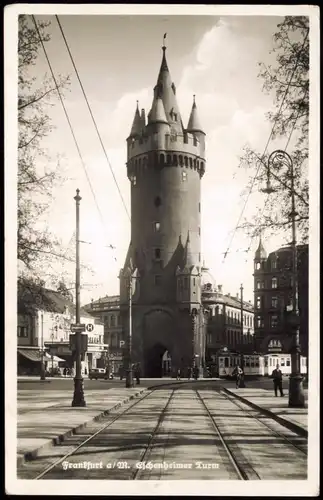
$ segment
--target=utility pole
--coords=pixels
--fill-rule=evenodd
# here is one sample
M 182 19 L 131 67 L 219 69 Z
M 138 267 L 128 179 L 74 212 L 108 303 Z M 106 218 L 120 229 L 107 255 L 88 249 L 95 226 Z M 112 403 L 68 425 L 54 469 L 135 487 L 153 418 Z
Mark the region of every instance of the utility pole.
M 298 277 L 297 254 L 296 215 L 297 216 L 295 201 L 295 176 L 293 160 L 286 151 L 280 150 L 275 150 L 269 156 L 267 164 L 267 181 L 266 188 L 262 190 L 268 195 L 276 191 L 272 186 L 270 176 L 272 173 L 270 168 L 274 165 L 276 169 L 285 166 L 290 176 L 291 184 L 290 188 L 291 200 L 291 213 L 289 214 L 292 224 L 292 241 L 291 245 L 292 251 L 292 275 L 293 283 L 292 290 L 293 294 L 292 309 L 290 312 L 289 322 L 291 327 L 293 338 L 293 344 L 291 352 L 291 373 L 289 381 L 289 407 L 305 407 L 305 399 L 303 387 L 303 379 L 300 368 L 300 360 L 301 350 L 299 334 L 300 326 L 298 295 Z
M 40 380 L 45 380 L 45 376 L 44 361 L 44 347 L 43 328 L 43 310 L 41 313 L 41 373 Z
M 85 407 L 86 403 L 84 398 L 83 381 L 81 370 L 81 331 L 77 330 L 75 333 L 76 346 L 76 372 L 74 380 L 74 394 L 72 404 L 73 407 Z M 79 242 L 79 212 L 80 202 L 82 198 L 79 195 L 79 189 L 77 189 L 74 199 L 76 202 L 76 282 L 75 286 L 76 296 L 76 326 L 80 325 L 80 265 Z
M 132 269 L 130 269 L 129 280 L 129 321 L 128 344 L 128 358 L 126 378 L 126 388 L 128 388 L 133 387 L 134 383 L 133 382 L 132 359 Z
M 243 310 L 244 312 L 243 303 L 243 284 L 241 284 L 240 289 L 240 299 L 241 319 L 241 336 L 242 350 L 243 348 L 243 342 L 244 328 L 243 319 L 244 321 L 244 317 Z M 244 355 L 242 351 L 241 353 L 241 368 L 243 372 L 241 377 L 240 384 L 240 388 L 245 388 L 244 375 Z M 241 350 L 241 345 L 240 348 Z

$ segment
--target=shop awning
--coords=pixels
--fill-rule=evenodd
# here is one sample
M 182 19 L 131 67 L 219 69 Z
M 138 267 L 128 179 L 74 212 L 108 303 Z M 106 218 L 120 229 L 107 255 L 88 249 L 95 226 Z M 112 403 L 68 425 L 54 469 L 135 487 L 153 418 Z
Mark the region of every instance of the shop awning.
M 59 356 L 54 355 L 52 356 L 48 353 L 46 352 L 45 354 L 45 358 L 49 359 L 47 360 L 52 360 L 53 358 L 53 361 L 60 362 L 64 362 L 67 360 L 57 357 Z
M 25 349 L 18 349 L 18 353 L 25 357 L 26 358 L 34 362 L 40 362 L 41 360 L 41 358 L 40 351 L 35 349 L 29 349 L 23 350 Z

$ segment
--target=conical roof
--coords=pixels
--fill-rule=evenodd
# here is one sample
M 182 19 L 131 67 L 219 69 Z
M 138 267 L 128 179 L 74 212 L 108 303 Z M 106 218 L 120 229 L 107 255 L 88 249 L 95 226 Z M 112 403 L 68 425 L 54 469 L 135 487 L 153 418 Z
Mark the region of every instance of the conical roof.
M 262 239 L 260 235 L 259 243 L 258 247 L 255 253 L 255 259 L 265 259 L 267 258 L 267 254 L 262 243 Z
M 179 133 L 183 133 L 182 121 L 177 102 L 176 97 L 176 91 L 175 86 L 172 81 L 167 62 L 166 57 L 166 47 L 162 47 L 163 51 L 163 55 L 159 73 L 157 80 L 157 83 L 154 89 L 154 96 L 162 99 L 166 116 L 167 122 L 171 125 L 171 129 L 175 132 Z
M 150 111 L 148 115 L 148 123 L 164 123 L 168 124 L 164 107 L 162 99 L 159 97 L 154 97 L 151 110 Z
M 191 268 L 195 266 L 193 256 L 191 249 L 190 240 L 190 235 L 188 230 L 188 234 L 186 244 L 184 250 L 184 268 Z
M 141 119 L 138 107 L 138 100 L 137 102 L 137 106 L 131 130 L 130 137 L 134 137 L 135 136 L 140 135 L 142 127 L 142 119 Z
M 195 96 L 193 96 L 193 103 L 191 113 L 190 115 L 188 124 L 187 129 L 188 132 L 202 132 L 204 135 L 204 132 L 201 126 L 198 115 L 197 110 L 195 99 Z

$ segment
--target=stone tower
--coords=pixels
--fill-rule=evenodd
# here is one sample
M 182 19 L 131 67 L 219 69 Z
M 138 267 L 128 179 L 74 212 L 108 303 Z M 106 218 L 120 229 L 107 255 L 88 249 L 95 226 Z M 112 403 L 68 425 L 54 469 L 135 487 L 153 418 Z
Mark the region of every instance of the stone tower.
M 132 310 L 132 362 L 140 362 L 142 375 L 148 377 L 162 377 L 162 357 L 166 350 L 171 355 L 173 373 L 179 368 L 185 370 L 195 359 L 201 367 L 204 357 L 203 326 L 201 304 L 201 204 L 200 200 L 201 180 L 205 170 L 205 134 L 199 122 L 194 95 L 192 108 L 187 127 L 184 128 L 176 97 L 176 88 L 171 78 L 166 58 L 166 47 L 163 47 L 162 62 L 153 94 L 152 104 L 146 120 L 145 110 L 139 111 L 138 102 L 130 134 L 127 140 L 127 173 L 131 186 L 131 240 L 123 269 L 120 272 L 120 287 L 121 317 L 126 339 L 129 332 L 129 275 L 133 275 Z

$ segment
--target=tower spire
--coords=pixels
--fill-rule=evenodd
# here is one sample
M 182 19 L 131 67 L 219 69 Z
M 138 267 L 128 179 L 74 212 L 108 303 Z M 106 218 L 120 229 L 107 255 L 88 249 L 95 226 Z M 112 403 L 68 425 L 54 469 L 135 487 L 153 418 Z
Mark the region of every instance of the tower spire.
M 139 107 L 139 103 L 137 99 L 136 104 L 136 109 L 134 118 L 131 130 L 130 137 L 134 137 L 138 135 L 140 135 L 142 127 L 142 120 L 140 116 Z
M 262 242 L 262 233 L 260 232 L 259 240 L 259 244 L 257 249 L 255 253 L 255 259 L 265 259 L 267 258 L 267 254 Z
M 193 96 L 193 101 L 192 108 L 187 128 L 188 133 L 189 132 L 200 132 L 205 135 L 200 123 L 197 112 L 196 100 L 195 99 L 195 93 Z

